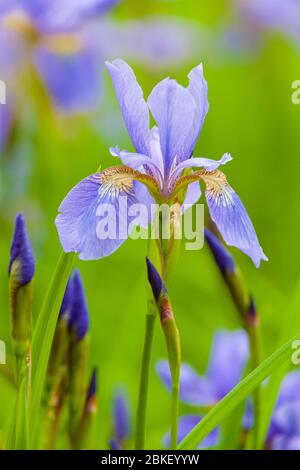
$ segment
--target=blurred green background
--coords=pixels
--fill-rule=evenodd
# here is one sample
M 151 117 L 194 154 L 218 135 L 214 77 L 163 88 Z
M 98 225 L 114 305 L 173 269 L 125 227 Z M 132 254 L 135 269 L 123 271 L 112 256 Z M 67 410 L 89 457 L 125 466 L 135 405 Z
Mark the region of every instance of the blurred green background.
M 273 351 L 285 320 L 285 309 L 299 276 L 300 252 L 298 248 L 300 225 L 299 213 L 300 191 L 300 107 L 291 103 L 291 83 L 300 77 L 300 56 L 294 45 L 278 34 L 268 34 L 259 36 L 257 48 L 250 53 L 226 54 L 225 48 L 221 55 L 212 48 L 169 70 L 144 67 L 131 61 L 146 97 L 159 80 L 170 74 L 183 84 L 187 84 L 187 73 L 193 67 L 202 61 L 209 90 L 210 109 L 194 154 L 218 159 L 225 152 L 230 152 L 234 159 L 226 168 L 228 178 L 247 208 L 269 261 L 256 270 L 246 255 L 233 251 L 245 275 L 250 291 L 254 294 L 262 322 L 262 332 L 266 354 Z M 23 98 L 18 120 L 10 147 L 0 155 L 1 188 L 0 195 L 0 339 L 7 341 L 9 353 L 8 282 L 7 270 L 14 218 L 18 211 L 25 215 L 36 258 L 34 316 L 38 313 L 61 249 L 54 222 L 58 206 L 69 189 L 82 178 L 95 171 L 100 163 L 103 168 L 115 163 L 108 150 L 109 146 L 132 149 L 108 75 L 103 70 L 103 100 L 94 114 L 65 118 L 54 110 L 44 89 L 37 77 L 23 75 L 20 82 Z M 99 448 L 105 448 L 112 429 L 111 408 L 114 387 L 121 383 L 127 387 L 134 418 L 143 339 L 146 302 L 146 280 L 145 259 L 147 242 L 128 240 L 118 251 L 108 258 L 92 262 L 76 262 L 84 281 L 91 319 L 91 342 L 90 365 L 99 367 L 99 410 L 97 433 Z M 239 328 L 239 319 L 207 248 L 197 252 L 183 250 L 169 287 L 181 335 L 183 360 L 190 363 L 200 372 L 204 372 L 207 364 L 212 337 L 217 328 Z M 123 21 L 152 14 L 161 14 L 189 19 L 209 29 L 212 36 L 231 18 L 229 3 L 209 0 L 155 1 L 126 0 L 111 13 L 111 17 Z M 147 447 L 157 448 L 169 426 L 169 397 L 155 373 L 155 362 L 166 355 L 163 335 L 157 322 L 152 362 L 149 398 Z M 5 377 L 0 375 L 0 431 L 5 431 L 13 404 L 11 387 Z

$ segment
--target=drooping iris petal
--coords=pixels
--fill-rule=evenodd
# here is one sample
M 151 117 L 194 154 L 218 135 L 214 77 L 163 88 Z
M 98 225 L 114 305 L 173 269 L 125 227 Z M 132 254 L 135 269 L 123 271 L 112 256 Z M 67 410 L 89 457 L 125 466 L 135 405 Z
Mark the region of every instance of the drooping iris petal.
M 194 121 L 193 117 L 195 116 L 196 108 L 195 100 L 189 91 L 180 85 L 174 80 L 167 78 L 160 82 L 152 91 L 148 99 L 148 104 L 152 114 L 158 126 L 160 138 L 160 143 L 162 154 L 164 159 L 165 175 L 168 175 L 174 162 L 175 158 L 178 162 L 190 157 L 191 153 L 191 145 L 195 138 Z
M 201 420 L 203 416 L 197 415 L 185 415 L 179 418 L 178 427 L 178 443 L 180 443 L 192 430 Z M 198 448 L 202 449 L 211 448 L 217 445 L 219 440 L 219 429 L 215 427 L 215 429 L 209 433 L 203 441 L 199 444 Z M 170 435 L 168 434 L 164 439 L 164 443 L 168 448 L 170 444 Z
M 38 47 L 35 56 L 37 67 L 56 105 L 66 113 L 71 113 L 89 110 L 94 108 L 99 102 L 101 92 L 100 75 L 100 67 L 92 50 L 88 47 L 84 45 L 79 50 L 69 53 L 56 53 L 43 46 Z
M 249 354 L 248 338 L 246 332 L 242 330 L 234 331 L 233 332 L 219 331 L 215 334 L 213 344 L 207 376 L 216 388 L 219 399 L 223 398 L 240 380 L 246 364 Z
M 43 32 L 64 32 L 72 30 L 79 27 L 84 21 L 96 14 L 103 13 L 107 10 L 115 6 L 121 0 L 37 0 L 18 0 L 18 2 L 29 15 L 36 26 Z
M 59 207 L 59 214 L 56 219 L 56 224 L 62 246 L 65 252 L 78 252 L 80 260 L 97 259 L 110 255 L 128 238 L 129 224 L 134 221 L 135 216 L 129 216 L 128 212 L 133 204 L 141 202 L 136 198 L 142 184 L 132 181 L 132 176 L 119 172 L 119 167 L 113 167 L 98 174 L 91 175 L 83 180 L 72 189 Z
M 106 62 L 106 66 L 111 77 L 115 91 L 122 113 L 124 121 L 133 144 L 137 152 L 145 155 L 149 155 L 150 124 L 148 107 L 144 99 L 142 90 L 137 81 L 133 71 L 128 65 L 127 63 L 122 60 L 117 59 L 112 62 Z
M 252 223 L 239 197 L 229 185 L 223 173 L 217 170 L 207 173 L 202 177 L 206 184 L 206 197 L 211 217 L 215 223 L 223 238 L 227 244 L 238 248 L 251 258 L 256 267 L 259 267 L 261 260 L 268 260 L 260 245 Z
M 187 403 L 200 406 L 210 406 L 214 404 L 218 401 L 218 393 L 213 382 L 206 378 L 199 376 L 193 368 L 187 364 L 183 363 L 181 366 L 180 381 L 180 399 Z M 168 362 L 166 361 L 159 361 L 156 367 L 158 373 L 165 386 L 171 391 L 172 386 L 172 382 Z

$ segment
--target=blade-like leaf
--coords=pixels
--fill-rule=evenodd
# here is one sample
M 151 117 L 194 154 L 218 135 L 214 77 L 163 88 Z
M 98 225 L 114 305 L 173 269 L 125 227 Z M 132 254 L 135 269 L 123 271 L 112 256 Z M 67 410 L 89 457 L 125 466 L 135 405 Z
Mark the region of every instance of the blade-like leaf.
M 31 395 L 29 420 L 31 441 L 34 445 L 34 440 L 38 430 L 38 422 L 40 414 L 40 406 L 44 382 L 52 343 L 58 316 L 66 286 L 69 277 L 73 266 L 75 255 L 74 253 L 68 254 L 62 253 L 59 260 L 51 282 L 36 323 L 33 334 L 32 347 L 32 390 Z
M 227 417 L 229 413 L 237 407 L 245 398 L 249 396 L 254 389 L 264 380 L 291 358 L 293 352 L 292 345 L 295 340 L 300 340 L 300 334 L 299 334 L 290 340 L 266 359 L 223 398 L 201 421 L 185 438 L 176 449 L 182 450 L 195 449 L 204 438 Z

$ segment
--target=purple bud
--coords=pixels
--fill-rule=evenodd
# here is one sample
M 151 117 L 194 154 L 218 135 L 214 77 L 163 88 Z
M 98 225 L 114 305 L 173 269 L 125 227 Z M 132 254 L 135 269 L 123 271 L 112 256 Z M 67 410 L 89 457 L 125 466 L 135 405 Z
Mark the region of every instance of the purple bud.
M 87 397 L 87 401 L 89 401 L 95 397 L 97 390 L 97 370 L 98 369 L 94 368 L 92 374 L 88 390 Z
M 15 226 L 13 238 L 10 252 L 9 273 L 10 276 L 12 272 L 13 265 L 17 267 L 14 268 L 14 275 L 21 286 L 28 284 L 32 279 L 34 275 L 35 269 L 35 263 L 29 238 L 27 233 L 25 221 L 22 214 L 18 214 L 15 221 Z
M 256 327 L 259 323 L 259 317 L 254 300 L 253 296 L 251 295 L 249 300 L 248 317 L 248 322 L 252 327 Z
M 114 440 L 121 446 L 123 441 L 129 436 L 130 432 L 130 415 L 128 402 L 124 390 L 118 390 L 115 392 L 114 403 Z
M 158 272 L 154 266 L 151 262 L 147 256 L 146 258 L 148 277 L 148 279 L 152 289 L 154 298 L 155 298 L 156 302 L 157 302 L 160 296 L 161 292 L 162 292 L 166 293 L 167 291 L 166 287 L 165 287 L 161 278 Z
M 234 273 L 235 269 L 235 265 L 233 257 L 231 255 L 218 238 L 211 232 L 207 229 L 205 229 L 205 237 L 211 251 L 217 264 L 223 275 L 224 275 L 228 272 Z
M 63 299 L 60 310 L 59 317 L 59 318 L 66 314 L 69 314 L 72 304 L 73 292 L 73 284 L 72 279 L 69 279 L 67 284 Z
M 81 340 L 87 333 L 89 326 L 89 319 L 86 301 L 83 286 L 80 275 L 79 271 L 75 270 L 72 281 L 72 304 L 70 310 L 70 317 L 69 324 L 70 330 L 74 332 L 78 340 Z

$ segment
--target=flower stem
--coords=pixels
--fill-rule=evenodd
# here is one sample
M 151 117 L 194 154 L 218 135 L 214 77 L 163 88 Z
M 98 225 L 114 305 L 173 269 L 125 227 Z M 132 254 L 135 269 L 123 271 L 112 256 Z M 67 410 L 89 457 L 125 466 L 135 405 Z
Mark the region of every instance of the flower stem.
M 154 331 L 156 316 L 156 309 L 153 302 L 149 302 L 148 312 L 146 316 L 146 324 L 144 342 L 142 361 L 140 380 L 137 415 L 135 445 L 135 450 L 143 450 L 145 445 L 145 429 L 147 405 L 150 364 Z
M 175 450 L 177 446 L 178 442 L 178 427 L 179 405 L 179 382 L 178 384 L 174 384 L 172 387 L 172 399 L 171 420 L 171 435 L 170 448 L 171 450 Z

